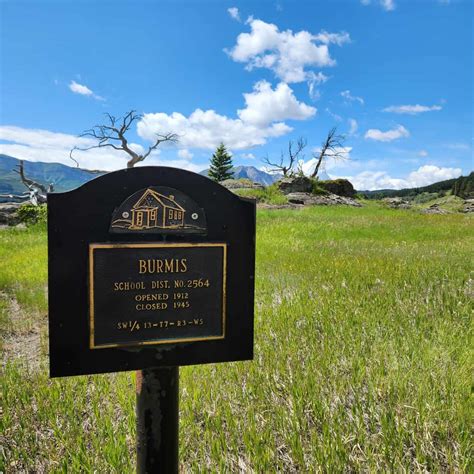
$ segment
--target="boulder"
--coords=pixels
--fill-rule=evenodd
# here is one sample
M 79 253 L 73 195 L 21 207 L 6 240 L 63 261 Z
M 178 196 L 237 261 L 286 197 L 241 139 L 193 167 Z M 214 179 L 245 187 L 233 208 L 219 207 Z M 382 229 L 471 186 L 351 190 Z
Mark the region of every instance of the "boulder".
M 347 205 L 357 207 L 362 207 L 361 203 L 351 198 L 344 197 L 333 194 L 323 195 L 314 195 L 310 193 L 296 192 L 287 195 L 288 203 L 296 205 Z
M 432 204 L 431 206 L 421 211 L 424 214 L 448 214 L 449 212 L 439 207 L 439 204 Z
M 311 180 L 304 176 L 297 176 L 295 177 L 287 177 L 283 178 L 277 182 L 277 186 L 280 191 L 284 194 L 297 193 L 310 193 L 312 189 L 313 184 Z
M 386 204 L 391 208 L 398 209 L 410 209 L 411 207 L 410 203 L 407 201 L 399 197 L 394 197 L 392 198 L 384 198 L 382 201 Z
M 14 225 L 18 224 L 19 220 L 17 212 L 22 203 L 0 203 L 0 224 L 5 225 Z
M 462 212 L 467 213 L 473 213 L 474 211 L 474 199 L 468 199 L 464 201 L 464 204 Z
M 322 188 L 326 190 L 330 193 L 340 196 L 347 197 L 353 197 L 357 194 L 351 182 L 345 179 L 336 179 L 334 180 L 318 181 L 318 185 Z
M 220 184 L 228 189 L 232 190 L 239 189 L 264 189 L 264 187 L 261 183 L 254 182 L 248 179 L 229 179 L 219 182 Z

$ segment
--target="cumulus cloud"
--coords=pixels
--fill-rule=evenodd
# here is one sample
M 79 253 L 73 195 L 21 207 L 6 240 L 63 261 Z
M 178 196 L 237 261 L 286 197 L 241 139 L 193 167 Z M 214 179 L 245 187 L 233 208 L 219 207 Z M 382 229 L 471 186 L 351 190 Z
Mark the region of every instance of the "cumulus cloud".
M 244 93 L 246 108 L 237 111 L 238 115 L 242 121 L 252 125 L 265 126 L 272 122 L 289 119 L 300 120 L 304 120 L 313 116 L 316 112 L 315 108 L 298 101 L 294 95 L 292 90 L 286 83 L 279 83 L 273 90 L 271 84 L 264 80 L 255 83 L 253 92 L 249 93 Z
M 60 163 L 70 166 L 76 166 L 69 158 L 69 151 L 75 146 L 84 148 L 96 144 L 93 140 L 77 136 L 38 129 L 29 129 L 11 126 L 0 126 L 0 140 L 4 141 L 0 145 L 0 153 L 27 160 L 54 163 Z M 76 151 L 74 156 L 80 164 L 81 168 L 110 171 L 125 168 L 129 156 L 121 152 L 108 147 L 86 151 Z M 199 171 L 204 168 L 185 159 L 177 160 L 171 160 L 160 157 L 159 150 L 155 150 L 146 160 L 138 165 L 159 165 L 176 167 L 193 171 Z M 144 148 L 138 144 L 131 142 L 130 146 L 134 151 L 143 152 Z
M 213 110 L 205 110 L 197 109 L 187 117 L 177 111 L 171 114 L 161 113 L 146 113 L 137 126 L 138 134 L 143 138 L 151 141 L 157 133 L 164 133 L 173 132 L 178 134 L 180 146 L 192 148 L 214 149 L 219 143 L 223 142 L 230 148 L 235 150 L 248 148 L 266 143 L 267 139 L 284 135 L 293 129 L 282 121 L 290 119 L 297 120 L 304 120 L 311 117 L 316 113 L 316 109 L 298 101 L 295 97 L 290 87 L 284 83 L 278 84 L 274 90 L 266 80 L 256 83 L 252 92 L 244 94 L 245 103 L 246 107 L 237 111 L 238 118 L 232 118 L 219 114 Z
M 409 173 L 407 177 L 403 178 L 394 178 L 384 171 L 365 171 L 353 176 L 345 176 L 346 179 L 349 179 L 357 190 L 397 189 L 417 187 L 425 186 L 439 181 L 456 178 L 462 174 L 461 168 L 454 168 L 440 167 L 432 165 L 425 165 L 420 167 L 416 170 Z
M 389 142 L 403 137 L 408 137 L 410 134 L 408 130 L 401 125 L 399 125 L 395 128 L 384 132 L 378 129 L 369 129 L 366 133 L 364 138 L 369 139 L 385 142 Z
M 333 33 L 322 31 L 316 35 L 304 30 L 294 33 L 290 30 L 280 31 L 275 24 L 265 22 L 259 19 L 249 18 L 250 33 L 242 33 L 238 35 L 235 46 L 231 49 L 226 51 L 233 60 L 237 62 L 246 63 L 246 69 L 251 70 L 255 68 L 264 68 L 272 70 L 278 78 L 287 83 L 302 82 L 312 78 L 307 68 L 316 67 L 326 67 L 333 66 L 337 63 L 329 54 L 329 45 L 335 44 L 340 46 L 351 41 L 347 32 Z
M 95 94 L 90 88 L 85 85 L 77 83 L 77 82 L 73 80 L 69 83 L 68 87 L 73 93 L 85 96 L 91 97 L 97 100 L 104 100 L 104 98 L 100 96 Z
M 442 110 L 442 107 L 438 105 L 429 106 L 425 106 L 417 104 L 415 105 L 410 105 L 390 106 L 383 109 L 384 112 L 390 112 L 400 114 L 405 114 L 414 115 L 426 112 L 433 111 L 437 111 Z
M 240 22 L 241 20 L 239 10 L 237 7 L 231 7 L 230 9 L 229 7 L 227 11 L 231 17 L 235 20 Z
M 358 102 L 362 105 L 364 105 L 364 100 L 362 97 L 354 96 L 351 94 L 350 90 L 347 90 L 343 91 L 339 94 L 348 102 Z
M 419 157 L 426 157 L 428 156 L 428 152 L 425 150 L 423 149 L 419 151 L 418 154 Z

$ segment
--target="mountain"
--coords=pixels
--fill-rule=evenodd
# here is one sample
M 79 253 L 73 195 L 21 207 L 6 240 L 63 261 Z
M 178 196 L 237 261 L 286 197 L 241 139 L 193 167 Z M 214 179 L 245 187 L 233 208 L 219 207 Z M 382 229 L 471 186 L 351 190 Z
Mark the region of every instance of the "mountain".
M 34 162 L 23 160 L 25 176 L 46 185 L 53 183 L 55 191 L 60 192 L 69 190 L 77 187 L 105 173 L 104 171 L 93 171 L 70 167 L 59 163 L 54 163 Z M 18 174 L 14 171 L 19 163 L 19 159 L 6 155 L 0 154 L 0 194 L 21 194 L 25 192 L 26 188 L 23 184 Z
M 233 169 L 234 175 L 234 179 L 248 179 L 254 182 L 260 183 L 265 186 L 268 186 L 272 184 L 276 181 L 281 178 L 281 174 L 273 174 L 267 173 L 252 166 L 238 166 Z M 200 172 L 201 175 L 208 176 L 208 169 L 207 169 Z

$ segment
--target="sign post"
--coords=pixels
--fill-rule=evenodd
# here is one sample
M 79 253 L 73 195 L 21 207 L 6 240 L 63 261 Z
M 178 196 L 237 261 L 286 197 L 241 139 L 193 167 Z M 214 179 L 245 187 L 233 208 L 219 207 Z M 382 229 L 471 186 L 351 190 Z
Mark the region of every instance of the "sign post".
M 70 192 L 49 194 L 48 199 L 49 332 L 51 377 L 137 370 L 137 472 L 178 472 L 178 422 L 179 366 L 252 359 L 255 244 L 255 201 L 240 198 L 206 177 L 182 170 L 163 167 L 140 167 L 106 174 Z
M 160 472 L 161 473 L 178 473 L 178 444 L 179 422 L 179 367 L 170 367 L 168 368 L 154 368 L 137 371 L 137 405 L 136 409 L 137 423 L 137 470 L 139 474 Z

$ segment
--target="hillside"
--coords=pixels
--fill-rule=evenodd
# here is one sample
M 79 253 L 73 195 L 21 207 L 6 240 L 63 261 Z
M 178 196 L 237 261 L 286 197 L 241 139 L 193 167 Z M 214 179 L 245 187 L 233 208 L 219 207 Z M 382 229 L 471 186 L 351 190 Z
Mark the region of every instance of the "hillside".
M 457 191 L 464 194 L 471 192 L 470 190 L 474 189 L 474 172 L 472 172 L 467 176 L 438 182 L 422 187 L 410 188 L 406 188 L 398 190 L 390 189 L 386 189 L 370 191 L 359 191 L 360 195 L 367 199 L 381 199 L 389 197 L 397 197 L 412 198 L 420 194 L 427 193 L 439 193 L 452 191 L 458 196 Z
M 55 191 L 60 192 L 73 189 L 104 173 L 103 171 L 93 171 L 70 167 L 59 163 L 55 163 L 33 162 L 24 160 L 25 175 L 34 180 L 46 185 L 52 183 Z M 19 159 L 6 155 L 0 154 L 0 194 L 12 193 L 13 194 L 20 194 L 24 192 L 26 188 L 22 183 L 18 175 L 14 170 L 19 163 Z

